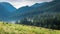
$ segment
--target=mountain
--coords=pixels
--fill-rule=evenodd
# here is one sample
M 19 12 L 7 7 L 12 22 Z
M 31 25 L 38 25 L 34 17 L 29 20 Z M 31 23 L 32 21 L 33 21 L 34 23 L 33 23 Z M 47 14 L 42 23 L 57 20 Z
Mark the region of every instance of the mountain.
M 21 18 L 17 16 L 24 14 L 25 13 L 27 13 L 25 12 L 30 10 L 30 7 L 29 6 L 26 6 L 22 7 L 18 9 L 14 12 L 13 13 L 10 17 L 11 22 L 13 20 L 14 20 Z
M 30 7 L 34 8 L 37 8 L 45 5 L 49 2 L 45 2 L 41 3 L 36 3 Z
M 5 2 L 0 2 L 0 5 L 5 6 L 3 7 L 7 9 L 7 11 L 12 12 L 16 10 L 17 9 L 10 4 L 11 3 Z
M 30 15 L 26 13 L 32 13 L 34 11 L 34 13 L 36 9 L 41 7 L 44 6 L 46 6 L 44 5 L 48 3 L 46 2 L 43 3 L 37 3 L 31 6 L 25 6 L 20 8 L 16 10 L 12 16 L 10 18 L 15 20 L 16 18 L 19 19 L 21 18 L 19 17 L 24 18 L 22 17 L 25 13 L 25 15 Z M 38 9 L 37 11 L 39 11 Z M 32 14 L 32 15 L 33 15 L 34 14 Z M 12 17 L 14 18 L 11 18 Z
M 38 15 L 44 13 L 51 13 L 52 11 L 52 13 L 56 12 L 60 12 L 60 1 L 59 0 L 55 0 L 51 2 L 49 2 L 37 3 L 29 7 L 29 6 L 22 7 L 18 9 L 15 13 L 16 14 L 14 14 L 10 17 L 14 17 L 14 19 L 18 19 L 25 18 L 29 16 L 31 17 L 38 14 Z
M 10 15 L 12 15 L 12 12 L 16 10 L 17 9 L 13 7 L 10 3 L 4 2 L 0 2 L 0 20 L 7 20 Z
M 30 10 L 30 7 L 29 6 L 26 6 L 22 7 L 18 9 L 14 12 L 15 14 L 24 13 L 29 10 Z

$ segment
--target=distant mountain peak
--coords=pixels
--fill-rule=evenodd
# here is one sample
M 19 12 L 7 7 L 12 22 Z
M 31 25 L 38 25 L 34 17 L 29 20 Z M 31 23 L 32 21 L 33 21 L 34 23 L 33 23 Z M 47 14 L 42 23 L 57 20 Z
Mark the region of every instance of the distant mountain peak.
M 0 20 L 6 20 L 4 21 L 8 20 L 9 16 L 13 14 L 11 13 L 17 9 L 10 4 L 11 3 L 5 2 L 0 2 Z
M 54 0 L 52 1 L 59 2 L 60 2 L 60 0 Z
M 34 8 L 39 7 L 48 3 L 49 2 L 45 2 L 41 3 L 36 3 L 30 7 L 36 7 Z
M 7 8 L 7 11 L 11 12 L 16 10 L 16 8 L 9 3 L 7 2 L 0 2 L 0 6 L 1 5 L 5 8 Z

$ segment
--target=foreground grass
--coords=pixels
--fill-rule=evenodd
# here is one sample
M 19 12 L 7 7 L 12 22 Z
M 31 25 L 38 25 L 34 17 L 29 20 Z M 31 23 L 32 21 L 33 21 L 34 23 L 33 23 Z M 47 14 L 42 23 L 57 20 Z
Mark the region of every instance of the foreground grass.
M 12 24 L 3 24 L 1 21 L 0 26 L 0 34 L 60 34 L 60 30 L 53 30 L 40 27 L 30 26 L 24 25 Z

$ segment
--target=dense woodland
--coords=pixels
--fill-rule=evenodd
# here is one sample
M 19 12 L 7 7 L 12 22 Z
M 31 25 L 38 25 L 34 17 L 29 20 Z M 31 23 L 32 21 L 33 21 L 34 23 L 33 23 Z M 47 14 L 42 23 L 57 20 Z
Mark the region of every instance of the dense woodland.
M 43 14 L 32 16 L 30 16 L 20 20 L 20 23 L 17 19 L 16 24 L 22 24 L 29 25 L 42 27 L 54 29 L 60 29 L 60 13 L 43 13 Z

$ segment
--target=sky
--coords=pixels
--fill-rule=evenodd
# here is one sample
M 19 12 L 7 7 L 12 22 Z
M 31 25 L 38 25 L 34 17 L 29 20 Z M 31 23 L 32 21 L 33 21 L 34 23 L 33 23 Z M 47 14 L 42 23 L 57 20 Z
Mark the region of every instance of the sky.
M 7 2 L 11 3 L 14 7 L 19 8 L 23 6 L 27 6 L 26 5 L 30 6 L 36 3 L 48 2 L 53 1 L 51 0 L 0 0 L 0 2 Z

